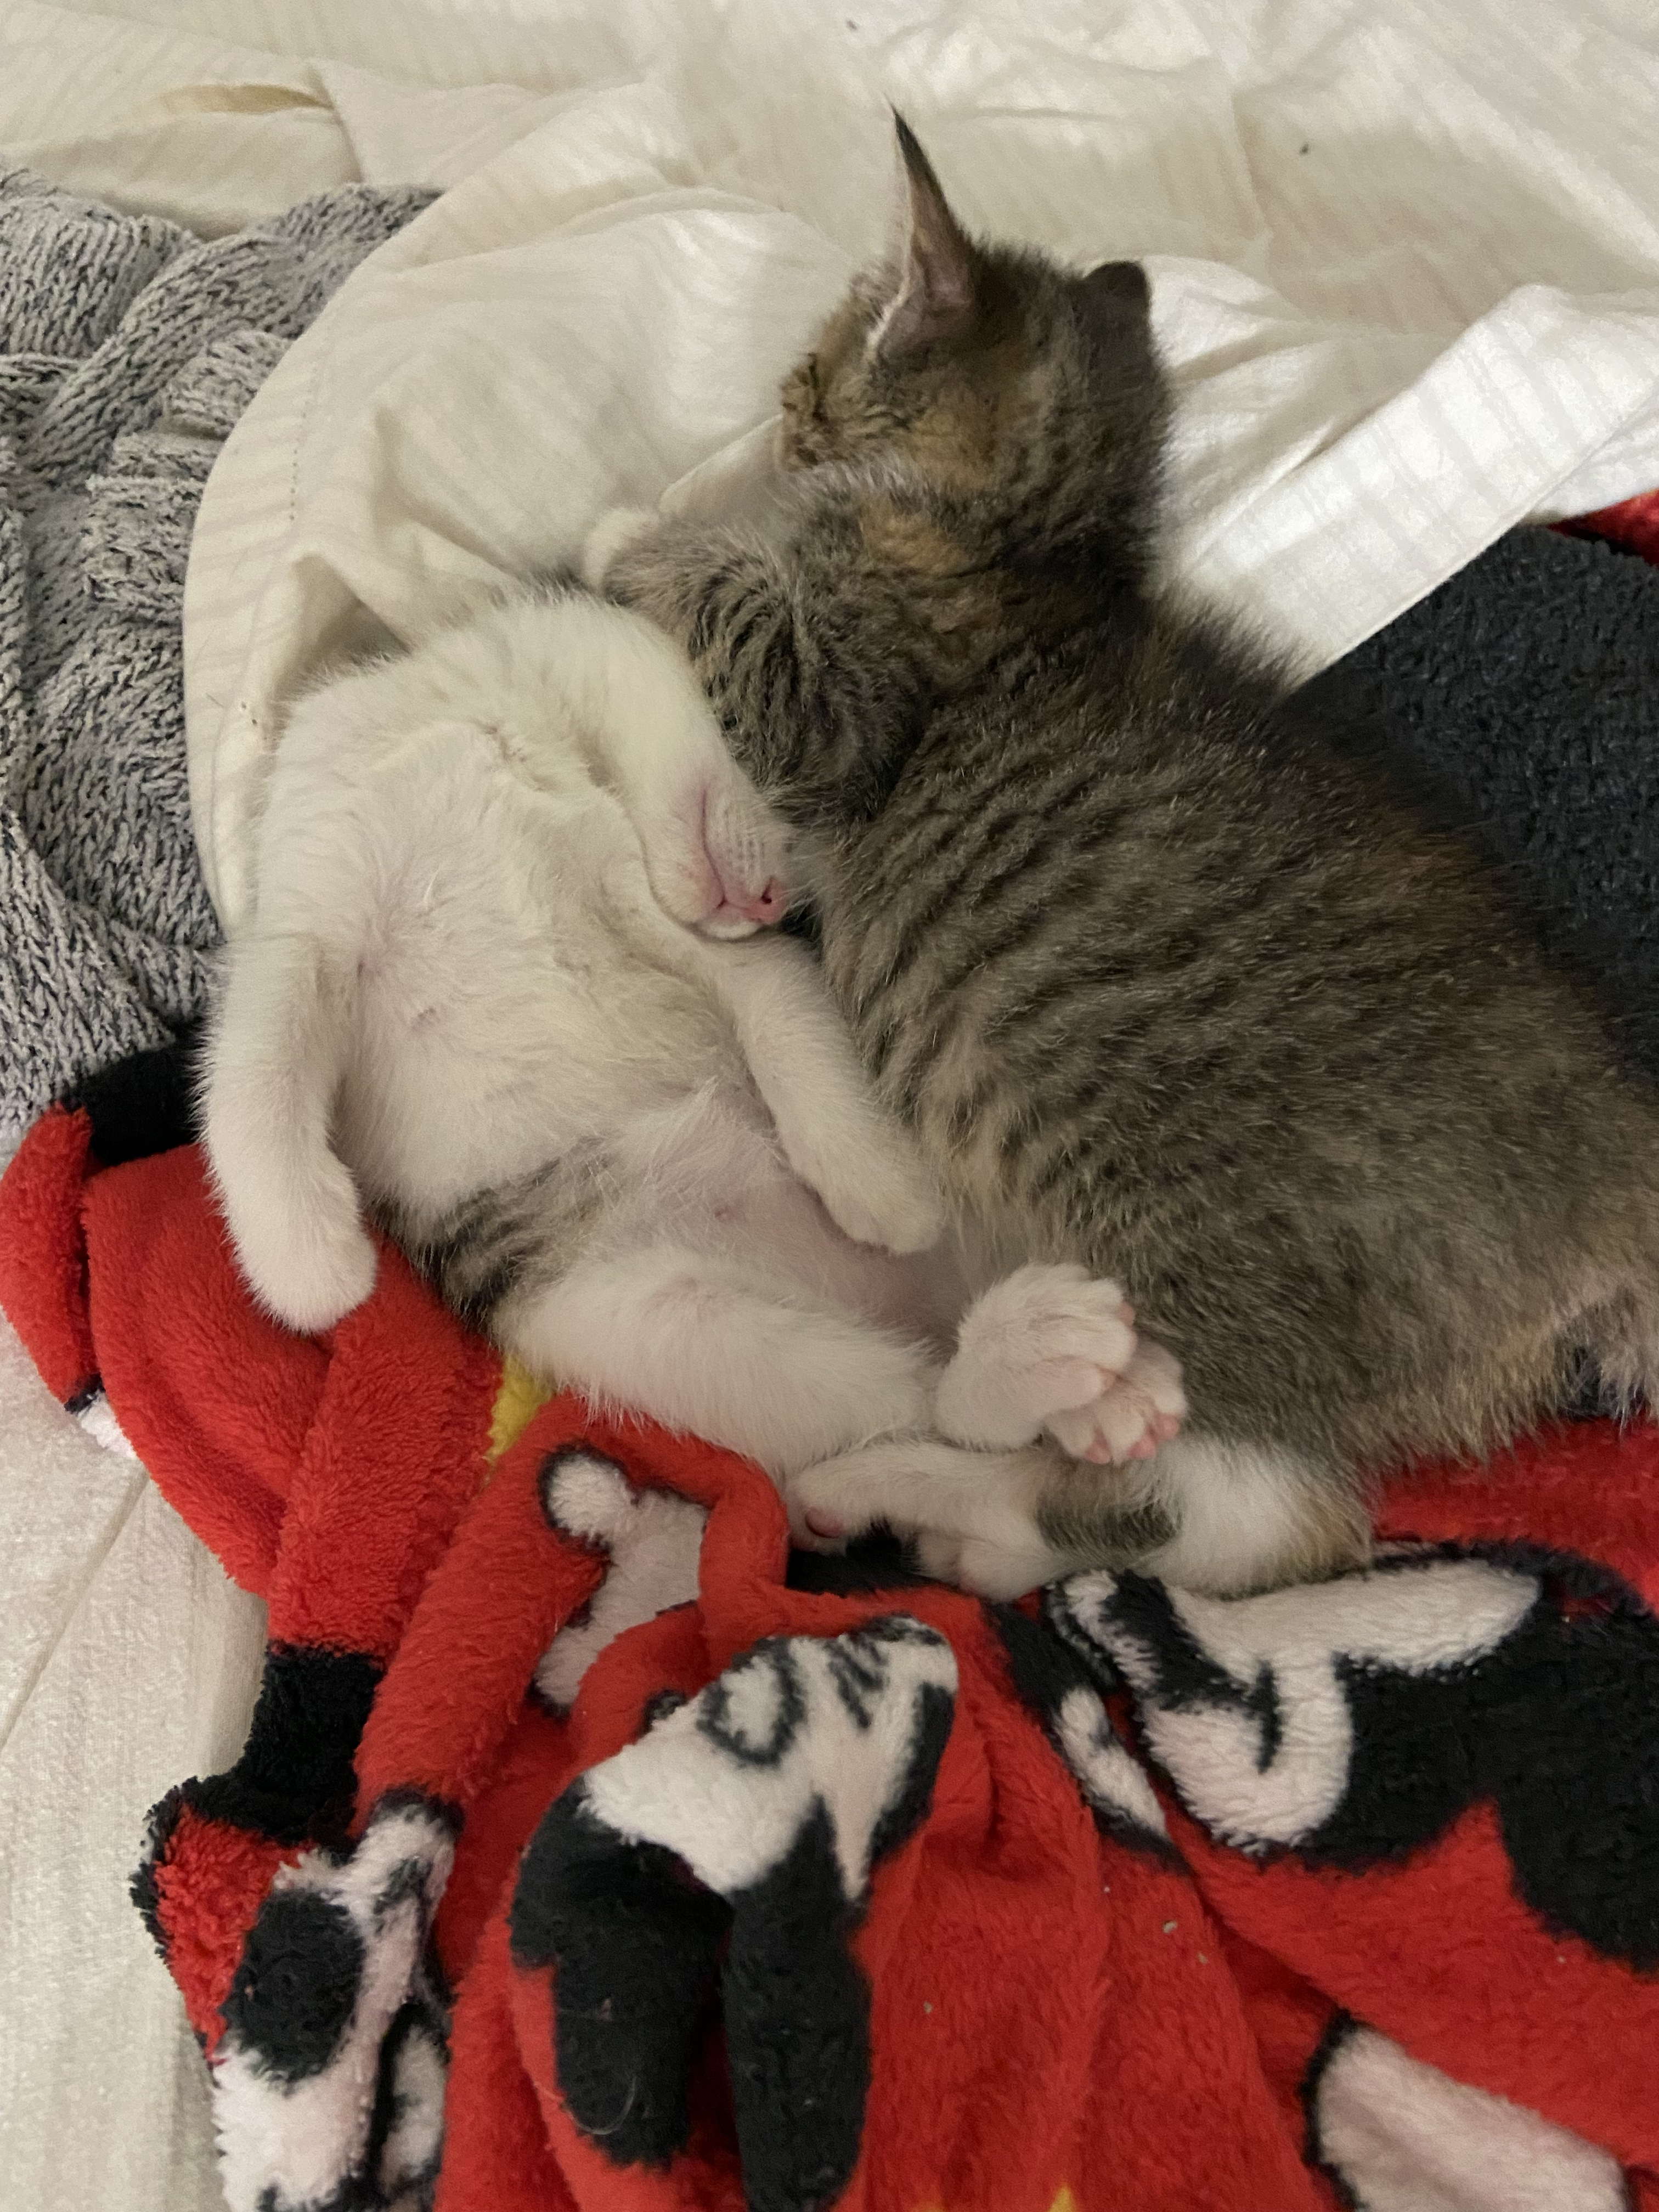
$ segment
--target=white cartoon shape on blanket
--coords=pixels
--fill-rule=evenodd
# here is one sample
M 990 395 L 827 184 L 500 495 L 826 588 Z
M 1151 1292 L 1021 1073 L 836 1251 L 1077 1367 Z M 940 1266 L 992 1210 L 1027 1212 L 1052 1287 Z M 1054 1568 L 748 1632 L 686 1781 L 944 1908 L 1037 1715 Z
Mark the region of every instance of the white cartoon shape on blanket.
M 1168 1828 L 1164 1813 L 1147 1776 L 1121 1739 L 1098 1693 L 1085 1686 L 1078 1684 L 1066 1691 L 1052 1720 L 1053 1733 L 1090 1806 L 1114 1828 L 1168 1841 Z
M 409 2007 L 389 2036 L 384 2063 L 390 2090 L 391 2122 L 378 2152 L 374 2179 L 379 2201 L 391 2212 L 427 2212 L 441 2161 L 444 2132 L 444 2103 L 449 2061 L 435 2004 L 428 2009 Z
M 348 1856 L 313 1850 L 276 1873 L 222 2010 L 227 2027 L 213 2065 L 214 2116 L 222 2186 L 229 2212 L 318 2212 L 348 2200 L 363 2209 L 416 2203 L 435 2174 L 441 2139 L 445 2057 L 439 2008 L 425 1988 L 422 1964 L 430 1921 L 453 1862 L 453 1831 L 438 1811 L 416 1801 L 385 1800 Z M 384 2143 L 370 2142 L 383 2076 L 396 2112 Z
M 1620 2167 L 1607 2151 L 1498 2096 L 1456 2081 L 1369 2027 L 1355 2024 L 1334 2043 L 1313 2087 L 1310 2105 L 1316 2158 L 1342 2185 L 1358 2212 L 1623 2212 L 1628 2203 Z
M 1467 1666 L 1492 1651 L 1524 1621 L 1540 1595 L 1537 1577 L 1477 1559 L 1431 1557 L 1388 1560 L 1365 1572 L 1236 1600 L 1213 1599 L 1102 1571 L 1072 1577 L 1058 1595 L 1050 1615 L 1067 1639 L 1105 1651 L 1134 1692 L 1144 1742 L 1194 1816 L 1221 1839 L 1243 1850 L 1297 1844 L 1315 1833 L 1339 1808 L 1347 1790 L 1353 1743 L 1352 1715 L 1341 1678 L 1346 1668 L 1391 1668 L 1418 1678 Z
M 553 1707 L 568 1711 L 587 1669 L 601 1650 L 627 1630 L 696 1598 L 702 1539 L 708 1516 L 704 1509 L 673 1492 L 647 1488 L 635 1490 L 616 1462 L 590 1452 L 572 1449 L 550 1457 L 542 1476 L 542 1505 L 551 1525 L 578 1540 L 601 1547 L 610 1555 L 608 1572 L 585 1612 L 560 1631 L 536 1668 L 536 1687 Z
M 747 2202 L 797 2208 L 839 2202 L 860 2156 L 870 2061 L 868 1984 L 849 1945 L 876 1865 L 925 1821 L 953 1723 L 957 1669 L 949 1643 L 914 1616 L 896 1613 L 832 1638 L 772 1638 L 752 1647 L 694 1697 L 659 1712 L 644 1737 L 582 1775 L 549 1809 L 523 1857 L 511 1911 L 511 1953 L 520 1970 L 553 1969 L 556 2075 L 570 2116 L 613 2164 L 664 2167 L 690 2140 L 686 2083 L 705 1991 L 717 1980 Z
M 829 1819 L 842 1890 L 850 1905 L 861 1897 L 884 1835 L 923 1771 L 929 1789 L 940 1747 L 929 1740 L 929 1704 L 945 1716 L 953 1705 L 958 1668 L 947 1640 L 910 1616 L 896 1614 L 830 1640 L 801 1637 L 762 1642 L 692 1700 L 657 1721 L 645 1737 L 588 1772 L 580 1784 L 589 1811 L 621 1836 L 675 1850 L 706 1887 L 728 1897 L 753 1887 L 784 1861 L 819 1805 Z

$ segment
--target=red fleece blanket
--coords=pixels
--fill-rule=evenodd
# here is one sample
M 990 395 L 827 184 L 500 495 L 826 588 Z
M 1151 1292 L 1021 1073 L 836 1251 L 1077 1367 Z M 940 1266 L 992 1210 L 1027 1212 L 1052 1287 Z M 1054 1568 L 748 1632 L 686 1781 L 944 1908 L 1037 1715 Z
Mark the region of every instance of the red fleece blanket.
M 178 1052 L 131 1061 L 38 1124 L 0 1184 L 0 1299 L 53 1390 L 101 1435 L 118 1424 L 171 1502 L 270 1613 L 268 1660 L 248 1745 L 229 1773 L 185 1782 L 157 1808 L 134 1890 L 204 2048 L 233 2212 L 1659 2212 L 1659 1431 L 1586 1421 L 1520 1447 L 1499 1470 L 1424 1469 L 1390 1487 L 1374 1571 L 1252 1600 L 1202 1601 L 1132 1576 L 1085 1575 L 1014 1609 L 917 1582 L 879 1553 L 839 1568 L 789 1558 L 782 1508 L 766 1478 L 728 1453 L 537 1398 L 388 1251 L 374 1298 L 320 1342 L 289 1337 L 252 1308 L 207 1194 Z M 1634 543 L 1658 500 L 1589 523 Z
M 190 1146 L 140 1156 L 152 1064 L 139 1064 L 36 1127 L 0 1187 L 0 1298 L 64 1402 L 116 1420 L 175 1506 L 270 1610 L 270 1654 L 249 1745 L 230 1773 L 185 1784 L 158 1808 L 135 1890 L 209 2057 L 228 2202 L 250 2212 L 436 2204 L 441 2212 L 798 2212 L 832 2205 L 877 2212 L 1281 2212 L 1355 2203 L 1384 2212 L 1659 2211 L 1659 1431 L 1586 1422 L 1521 1449 L 1499 1480 L 1449 1468 L 1395 1486 L 1374 1571 L 1249 1601 L 1200 1601 L 1130 1576 L 1084 1575 L 1023 1608 L 996 1608 L 873 1565 L 860 1589 L 791 1588 L 783 1512 L 769 1481 L 743 1461 L 644 1425 L 595 1424 L 568 1398 L 526 1412 L 498 1365 L 389 1250 L 374 1297 L 320 1343 L 289 1337 L 251 1306 Z

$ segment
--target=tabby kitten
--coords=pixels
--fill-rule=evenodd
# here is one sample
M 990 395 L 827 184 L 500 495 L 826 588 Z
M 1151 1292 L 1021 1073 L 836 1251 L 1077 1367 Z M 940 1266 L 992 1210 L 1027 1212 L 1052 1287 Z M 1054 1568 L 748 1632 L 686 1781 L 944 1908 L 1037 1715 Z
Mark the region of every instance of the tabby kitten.
M 1584 1352 L 1631 1398 L 1652 1381 L 1659 1347 L 1659 1103 L 1621 1072 L 1587 997 L 1539 954 L 1472 858 L 1404 807 L 1292 699 L 1279 669 L 1158 588 L 1152 565 L 1170 400 L 1138 266 L 1114 263 L 1076 276 L 1036 252 L 969 240 L 902 123 L 908 234 L 896 265 L 859 282 L 784 387 L 781 477 L 753 515 L 720 528 L 690 518 L 610 525 L 592 558 L 609 590 L 685 644 L 745 767 L 815 848 L 824 973 L 884 1098 L 909 1121 L 955 1205 L 1012 1261 L 1073 1261 L 1122 1282 L 1145 1328 L 1180 1356 L 1190 1411 L 1187 1431 L 1143 1464 L 1107 1471 L 1033 1456 L 988 1487 L 927 1462 L 849 1483 L 830 1469 L 797 1489 L 796 1511 L 819 1529 L 881 1520 L 927 1534 L 936 1563 L 1017 1512 L 1036 1521 L 1056 1571 L 1083 1560 L 1138 1565 L 1194 1586 L 1234 1591 L 1341 1568 L 1366 1554 L 1365 1476 L 1419 1455 L 1486 1450 L 1563 1402 Z

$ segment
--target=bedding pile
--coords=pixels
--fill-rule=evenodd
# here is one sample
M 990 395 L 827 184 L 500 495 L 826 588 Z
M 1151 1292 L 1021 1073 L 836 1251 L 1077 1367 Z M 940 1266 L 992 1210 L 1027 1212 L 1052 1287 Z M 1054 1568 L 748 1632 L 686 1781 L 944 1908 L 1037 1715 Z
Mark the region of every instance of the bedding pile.
M 1498 1484 L 1448 1468 L 1395 1488 L 1376 1573 L 1232 1607 L 1096 1577 L 1011 1612 L 911 1583 L 879 1552 L 837 1588 L 787 1553 L 771 1488 L 725 1455 L 540 1401 L 389 1258 L 374 1301 L 319 1344 L 283 1336 L 249 1306 L 205 1196 L 177 1047 L 218 922 L 237 926 L 270 708 L 341 640 L 394 641 L 576 545 L 605 503 L 653 499 L 763 422 L 781 368 L 880 225 L 889 98 L 916 122 L 972 220 L 1079 258 L 1146 252 L 1182 401 L 1172 550 L 1186 581 L 1267 622 L 1311 669 L 1343 653 L 1399 769 L 1474 821 L 1557 943 L 1594 945 L 1637 1060 L 1652 1066 L 1656 577 L 1638 562 L 1510 526 L 1611 501 L 1659 476 L 1659 245 L 1649 211 L 1655 57 L 1620 0 L 1587 4 L 1570 56 L 1526 0 L 1382 0 L 1340 26 L 1311 5 L 976 12 L 929 0 L 871 0 L 847 16 L 755 0 L 409 5 L 388 65 L 384 10 L 349 0 L 132 0 L 179 33 L 18 0 L 0 23 L 0 116 L 52 174 L 222 232 L 335 181 L 387 244 L 276 365 L 194 502 L 234 411 L 328 289 L 293 230 L 337 196 L 215 245 L 21 185 L 0 196 L 7 244 L 57 237 L 135 289 L 94 345 L 0 364 L 0 910 L 30 914 L 27 1086 L 0 1147 L 53 1096 L 0 1188 L 0 1297 L 45 1380 L 150 1517 L 98 1519 L 39 1442 L 52 1407 L 0 1438 L 15 1569 L 5 1743 L 7 2014 L 32 2023 L 0 2051 L 0 2138 L 32 2203 L 204 2203 L 189 2085 L 132 2060 L 137 1977 L 107 1976 L 92 1850 L 162 1784 L 128 1753 L 157 1712 L 223 1706 L 198 1740 L 239 1741 L 240 1653 L 210 1698 L 198 1628 L 208 1564 L 127 1454 L 270 1616 L 261 1702 L 244 1753 L 164 1754 L 204 1770 L 158 1805 L 137 1894 L 209 2058 L 228 2199 L 249 2209 L 867 2206 L 873 2212 L 1361 2205 L 1377 2212 L 1659 2212 L 1653 2008 L 1659 1961 L 1654 1645 L 1659 1540 L 1653 1435 L 1589 1421 L 1521 1451 Z M 135 318 L 155 380 L 62 480 L 19 468 L 40 390 L 105 388 L 118 415 Z M 95 665 L 66 707 L 12 669 L 68 667 L 95 624 L 154 726 L 103 720 Z M 179 777 L 177 592 L 187 539 L 190 809 L 214 905 L 194 885 Z M 223 328 L 191 323 L 195 256 L 252 288 Z M 1652 496 L 1573 526 L 1643 550 L 1659 544 Z M 0 1083 L 13 1070 L 7 962 L 0 937 Z M 47 600 L 76 626 L 33 637 Z
M 1659 1432 L 1590 1419 L 1522 1448 L 1498 1480 L 1447 1467 L 1393 1486 L 1374 1572 L 1231 1604 L 1096 1574 L 1008 1609 L 915 1582 L 880 1547 L 845 1564 L 793 1558 L 773 1486 L 733 1456 L 542 1394 L 452 1318 L 390 1250 L 373 1299 L 322 1341 L 295 1340 L 255 1311 L 228 1251 L 191 1138 L 187 1042 L 123 1060 L 39 1120 L 0 1186 L 0 1300 L 58 1400 L 113 1448 L 136 1450 L 173 1506 L 270 1613 L 264 1681 L 249 1741 L 230 1771 L 184 1782 L 156 1807 L 134 1893 L 209 2059 L 222 2180 L 233 2212 L 397 2207 L 887 2212 L 1362 2205 L 1377 2212 L 1575 2212 L 1659 2205 L 1659 2100 L 1645 2057 L 1659 2024 Z M 1320 680 L 1334 704 L 1362 708 L 1396 775 L 1471 821 L 1556 943 L 1595 947 L 1641 1060 L 1651 1010 L 1649 890 L 1659 860 L 1657 570 L 1633 557 L 1650 502 L 1597 518 L 1599 542 L 1516 532 Z
M 191 832 L 185 763 L 182 628 L 185 569 L 197 507 L 220 447 L 265 376 L 352 268 L 429 201 L 430 193 L 343 185 L 239 234 L 204 243 L 161 218 L 125 216 L 18 168 L 0 168 L 0 1139 L 13 1138 L 72 1081 L 165 1039 L 204 1006 L 219 930 Z
M 761 1472 L 722 1451 L 539 1395 L 448 1315 L 389 1249 L 374 1297 L 323 1341 L 296 1340 L 255 1310 L 239 1278 L 184 1122 L 187 1091 L 176 1046 L 118 1068 L 37 1123 L 0 1186 L 0 1297 L 56 1393 L 136 1449 L 177 1510 L 270 1609 L 264 1678 L 248 1745 L 229 1772 L 184 1783 L 157 1807 L 134 1890 L 210 2064 L 222 2179 L 232 2212 L 435 2205 L 443 2212 L 801 2212 L 836 2205 L 880 2211 L 1325 2211 L 1596 2212 L 1659 2208 L 1659 1431 L 1589 1420 L 1518 1449 L 1499 1482 L 1455 1466 L 1420 1471 L 1390 1491 L 1374 1570 L 1252 1600 L 1204 1601 L 1131 1576 L 1085 1574 L 1017 1608 L 916 1582 L 890 1559 L 790 1561 L 781 1503 Z
M 248 1743 L 231 1770 L 184 1782 L 155 1808 L 134 1893 L 209 2061 L 222 2180 L 233 2212 L 384 2208 L 919 2212 L 1364 2206 L 1375 2212 L 1659 2212 L 1659 2097 L 1644 2062 L 1659 2023 L 1659 1433 L 1589 1420 L 1522 1449 L 1498 1483 L 1449 1467 L 1394 1486 L 1372 1573 L 1231 1604 L 1094 1574 L 1010 1609 L 917 1583 L 879 1548 L 843 1565 L 793 1559 L 772 1486 L 729 1454 L 550 1401 L 441 1310 L 393 1253 L 370 1303 L 319 1343 L 289 1337 L 253 1309 L 227 1248 L 190 1128 L 189 1036 L 121 1059 L 100 1039 L 0 1182 L 0 1300 L 52 1390 L 94 1436 L 137 1455 L 175 1509 L 270 1613 L 263 1686 Z M 1594 539 L 1516 532 L 1319 679 L 1334 703 L 1362 711 L 1396 775 L 1474 826 L 1555 944 L 1594 955 L 1638 1061 L 1651 1067 L 1659 572 L 1638 558 L 1652 502 L 1596 516 Z M 179 804 L 175 700 L 171 782 L 88 744 L 116 805 Z M 121 842 L 131 900 L 192 881 L 186 848 Z M 179 379 L 153 441 L 191 465 L 214 423 Z M 199 470 L 181 497 L 157 651 L 177 690 L 177 588 Z M 283 341 L 238 336 L 206 349 L 216 365 L 266 365 Z

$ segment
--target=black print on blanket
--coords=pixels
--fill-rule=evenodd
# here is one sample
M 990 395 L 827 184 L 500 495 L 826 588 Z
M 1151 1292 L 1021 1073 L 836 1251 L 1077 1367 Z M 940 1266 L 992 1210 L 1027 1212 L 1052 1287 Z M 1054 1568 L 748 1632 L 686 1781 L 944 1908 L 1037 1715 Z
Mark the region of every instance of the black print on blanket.
M 428 2203 L 441 2159 L 447 2053 L 445 2009 L 424 1966 L 429 1923 L 453 1862 L 454 1825 L 443 1811 L 416 1798 L 386 1797 L 349 1853 L 313 1851 L 279 1872 L 252 1931 L 222 2012 L 226 2027 L 213 2073 L 214 2118 L 221 2149 L 221 2179 L 229 2212 L 412 2212 Z
M 1307 1861 L 1356 1869 L 1420 1847 L 1477 1802 L 1495 1805 L 1519 1893 L 1546 1923 L 1644 1971 L 1659 1963 L 1659 1626 L 1637 1594 L 1609 1571 L 1575 1557 L 1522 1547 L 1402 1549 L 1362 1574 L 1233 1601 L 1201 1598 L 1133 1576 L 1088 1573 L 1055 1588 L 1048 1617 L 1085 1661 L 1133 1692 L 1145 1746 L 1194 1818 L 1224 1842 L 1249 1851 L 1291 1847 Z
M 770 1639 L 757 1645 L 695 1698 L 661 1715 L 641 1740 L 581 1777 L 546 1815 L 526 1853 L 511 1916 L 512 1954 L 520 1969 L 553 1969 L 557 2080 L 574 2120 L 618 2164 L 664 2163 L 688 2142 L 687 2077 L 717 1971 L 746 2198 L 753 2212 L 798 2212 L 836 2200 L 857 2162 L 869 2076 L 868 1989 L 850 1949 L 874 1864 L 925 1820 L 954 1711 L 957 1666 L 946 1640 L 911 1617 L 896 1613 L 839 1638 Z
M 1134 1849 L 1173 1862 L 1177 1856 L 1169 1841 L 1165 1815 L 1146 1773 L 1120 1735 L 1088 1669 L 1066 1642 L 1011 1605 L 991 1608 L 1004 1644 L 1015 1690 L 1042 1720 L 1051 1741 L 1073 1772 L 1099 1829 Z

